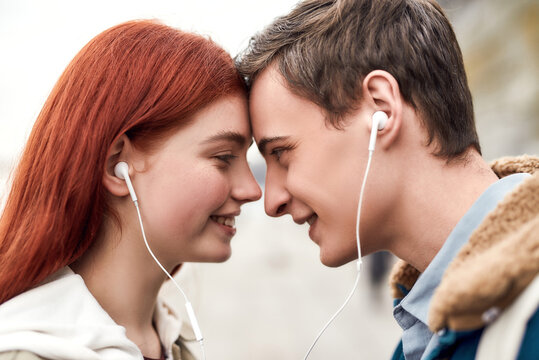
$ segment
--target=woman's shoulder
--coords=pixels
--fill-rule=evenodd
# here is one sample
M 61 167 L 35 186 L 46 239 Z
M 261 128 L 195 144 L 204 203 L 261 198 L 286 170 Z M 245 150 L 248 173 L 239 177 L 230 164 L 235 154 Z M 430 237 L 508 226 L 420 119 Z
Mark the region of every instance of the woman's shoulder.
M 32 352 L 15 350 L 16 351 L 12 351 L 4 352 L 0 353 L 0 360 L 44 360 L 44 358 L 40 357 Z

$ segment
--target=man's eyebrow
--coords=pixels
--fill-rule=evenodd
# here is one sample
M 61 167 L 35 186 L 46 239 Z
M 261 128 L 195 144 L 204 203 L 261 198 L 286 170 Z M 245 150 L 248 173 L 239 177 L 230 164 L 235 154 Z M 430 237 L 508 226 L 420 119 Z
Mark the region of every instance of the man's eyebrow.
M 286 140 L 290 137 L 286 136 L 276 136 L 274 137 L 265 137 L 260 140 L 258 144 L 258 148 L 261 154 L 264 155 L 265 155 L 265 153 L 267 145 L 273 142 L 281 140 Z
M 247 140 L 244 135 L 241 134 L 237 132 L 231 131 L 221 131 L 216 134 L 210 137 L 203 141 L 203 144 L 213 143 L 215 142 L 224 141 L 228 141 L 233 142 L 237 144 L 241 147 L 243 147 L 247 142 Z

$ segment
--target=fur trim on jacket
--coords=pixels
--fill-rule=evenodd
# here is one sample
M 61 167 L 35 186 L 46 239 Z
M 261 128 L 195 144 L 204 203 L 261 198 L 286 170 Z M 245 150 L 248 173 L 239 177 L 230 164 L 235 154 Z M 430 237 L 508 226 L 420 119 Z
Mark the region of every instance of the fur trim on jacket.
M 532 174 L 500 203 L 484 220 L 448 267 L 439 286 L 434 293 L 429 310 L 429 326 L 433 333 L 446 327 L 456 331 L 477 329 L 485 326 L 489 319 L 484 314 L 502 312 L 523 291 L 539 272 L 539 158 L 530 156 L 506 157 L 495 161 L 490 165 L 499 178 L 515 173 L 524 172 Z M 411 289 L 420 274 L 418 270 L 401 260 L 394 266 L 390 279 L 393 295 L 397 299 L 405 296 L 397 285 L 404 286 L 407 290 Z

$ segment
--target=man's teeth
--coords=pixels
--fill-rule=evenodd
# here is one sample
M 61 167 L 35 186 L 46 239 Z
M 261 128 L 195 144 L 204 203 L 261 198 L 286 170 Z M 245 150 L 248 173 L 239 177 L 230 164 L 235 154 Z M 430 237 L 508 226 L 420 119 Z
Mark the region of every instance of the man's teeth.
M 307 223 L 310 225 L 312 225 L 317 218 L 317 216 L 318 215 L 314 214 L 309 218 L 307 219 Z
M 235 225 L 235 218 L 233 217 L 214 216 L 213 217 L 212 215 L 212 219 L 218 223 L 224 225 L 231 227 L 234 227 Z

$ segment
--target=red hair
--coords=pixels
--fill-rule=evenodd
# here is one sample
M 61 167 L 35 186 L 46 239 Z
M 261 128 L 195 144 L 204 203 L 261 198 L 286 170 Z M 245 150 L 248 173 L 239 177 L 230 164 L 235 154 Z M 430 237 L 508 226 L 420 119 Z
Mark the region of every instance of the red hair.
M 102 183 L 107 156 L 113 143 L 125 132 L 135 146 L 148 149 L 183 124 L 194 113 L 217 98 L 245 90 L 243 81 L 237 72 L 230 56 L 216 44 L 201 36 L 184 32 L 152 21 L 132 21 L 108 29 L 91 40 L 76 56 L 68 66 L 53 89 L 36 121 L 18 166 L 14 173 L 12 185 L 0 222 L 0 304 L 34 286 L 59 269 L 72 263 L 86 251 L 95 239 L 106 213 L 110 211 L 106 202 L 106 190 Z

